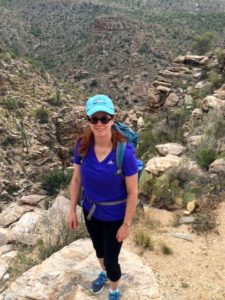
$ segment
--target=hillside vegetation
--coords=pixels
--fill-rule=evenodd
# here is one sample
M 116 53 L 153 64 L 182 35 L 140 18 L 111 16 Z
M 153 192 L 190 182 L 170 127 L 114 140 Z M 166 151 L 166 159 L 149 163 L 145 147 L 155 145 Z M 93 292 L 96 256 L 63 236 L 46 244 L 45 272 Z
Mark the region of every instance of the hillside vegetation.
M 154 0 L 148 1 L 71 1 L 0 0 L 0 7 L 1 11 L 0 18 L 1 27 L 0 32 L 0 39 L 17 55 L 24 55 L 29 57 L 35 62 L 52 72 L 59 77 L 63 77 L 75 84 L 81 80 L 86 79 L 82 83 L 84 90 L 88 93 L 94 93 L 97 87 L 104 91 L 108 90 L 109 83 L 114 77 L 120 81 L 127 74 L 134 77 L 144 71 L 148 72 L 147 77 L 152 80 L 160 68 L 167 66 L 173 57 L 191 50 L 196 36 L 211 31 L 214 47 L 223 45 L 225 29 L 225 0 L 209 1 L 158 1 Z M 117 96 L 122 93 L 115 86 L 111 96 Z M 79 74 L 78 69 L 82 69 Z

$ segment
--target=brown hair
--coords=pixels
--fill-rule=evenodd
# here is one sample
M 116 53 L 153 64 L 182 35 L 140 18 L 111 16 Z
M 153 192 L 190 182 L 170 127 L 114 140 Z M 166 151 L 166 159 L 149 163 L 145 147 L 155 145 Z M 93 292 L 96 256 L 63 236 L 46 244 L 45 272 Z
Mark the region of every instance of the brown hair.
M 94 143 L 94 135 L 90 128 L 89 128 L 80 136 L 81 137 L 77 140 L 81 142 L 80 143 L 78 151 L 78 155 L 83 157 L 84 156 L 86 155 L 91 144 Z M 113 148 L 115 148 L 118 141 L 119 142 L 125 142 L 127 141 L 125 137 L 120 133 L 118 131 L 117 132 L 113 126 L 112 129 L 112 136 L 111 141 L 112 139 Z

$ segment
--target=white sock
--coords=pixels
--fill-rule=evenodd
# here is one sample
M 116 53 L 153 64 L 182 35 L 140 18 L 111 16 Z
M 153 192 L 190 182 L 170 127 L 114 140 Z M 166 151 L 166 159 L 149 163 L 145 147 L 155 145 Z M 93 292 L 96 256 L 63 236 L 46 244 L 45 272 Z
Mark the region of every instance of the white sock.
M 118 293 L 119 291 L 118 287 L 116 290 L 112 290 L 110 287 L 109 292 L 112 293 Z

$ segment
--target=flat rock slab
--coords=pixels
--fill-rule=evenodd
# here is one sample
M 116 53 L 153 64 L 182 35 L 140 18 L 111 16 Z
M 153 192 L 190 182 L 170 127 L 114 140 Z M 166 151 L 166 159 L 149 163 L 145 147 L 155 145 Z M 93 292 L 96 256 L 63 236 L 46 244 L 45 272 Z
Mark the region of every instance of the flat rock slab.
M 26 212 L 34 210 L 34 207 L 29 205 L 25 205 L 21 206 L 16 203 L 12 203 L 5 209 L 4 209 L 0 215 L 0 226 L 2 227 L 6 227 L 15 222 L 19 220 L 22 215 Z
M 107 286 L 100 295 L 95 296 L 91 295 L 88 289 L 91 281 L 98 275 L 99 268 L 90 239 L 80 239 L 67 246 L 44 261 L 39 265 L 32 268 L 23 274 L 6 290 L 0 296 L 0 300 L 23 300 L 27 299 L 54 300 L 87 300 L 92 299 L 107 300 L 108 288 Z M 121 281 L 122 300 L 143 300 L 160 299 L 160 295 L 158 286 L 152 270 L 148 266 L 144 264 L 141 258 L 135 254 L 127 251 L 126 249 L 122 249 L 120 260 L 123 272 L 124 272 Z

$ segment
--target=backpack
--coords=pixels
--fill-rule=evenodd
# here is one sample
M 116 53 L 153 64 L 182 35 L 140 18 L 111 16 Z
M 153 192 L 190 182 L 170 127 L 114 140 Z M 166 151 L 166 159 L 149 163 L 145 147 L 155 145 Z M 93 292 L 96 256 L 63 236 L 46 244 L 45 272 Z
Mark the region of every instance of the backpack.
M 134 131 L 127 125 L 121 122 L 115 122 L 113 126 L 114 126 L 115 130 L 122 134 L 133 147 L 134 149 L 137 147 L 140 137 L 138 133 Z M 117 175 L 121 174 L 122 176 L 122 167 L 125 151 L 127 142 L 119 142 L 117 143 L 116 152 L 116 157 L 117 171 L 116 173 Z M 137 159 L 138 175 L 138 180 L 140 177 L 140 175 L 143 168 L 143 163 L 141 160 Z

